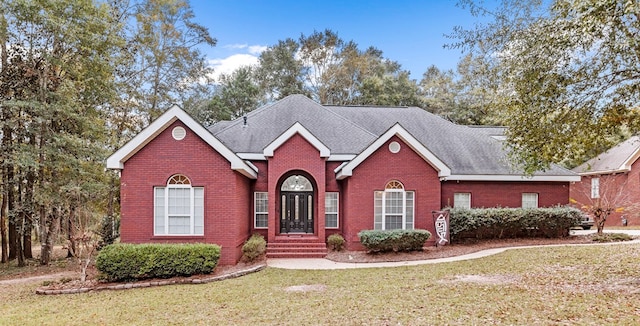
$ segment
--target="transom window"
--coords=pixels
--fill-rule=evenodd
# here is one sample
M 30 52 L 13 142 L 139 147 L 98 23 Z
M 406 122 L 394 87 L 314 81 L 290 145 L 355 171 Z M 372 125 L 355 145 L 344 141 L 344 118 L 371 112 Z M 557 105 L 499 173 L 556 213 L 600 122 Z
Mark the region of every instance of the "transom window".
M 308 179 L 301 175 L 292 175 L 283 182 L 281 187 L 281 191 L 313 191 L 313 187 L 311 183 Z
M 204 207 L 204 187 L 192 187 L 191 182 L 186 176 L 178 174 L 171 177 L 168 181 L 166 186 L 154 188 L 154 235 L 203 235 Z
M 396 180 L 392 180 L 385 185 L 385 191 L 374 191 L 374 229 L 386 230 L 399 229 L 414 229 L 414 201 L 415 195 L 413 191 L 405 191 L 403 184 Z

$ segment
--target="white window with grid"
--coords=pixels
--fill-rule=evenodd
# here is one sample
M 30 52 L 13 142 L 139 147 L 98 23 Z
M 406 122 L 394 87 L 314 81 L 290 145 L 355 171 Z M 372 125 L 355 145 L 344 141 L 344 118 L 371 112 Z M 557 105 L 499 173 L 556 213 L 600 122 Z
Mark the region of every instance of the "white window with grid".
M 190 180 L 186 176 L 178 174 L 171 177 L 165 187 L 154 187 L 154 235 L 204 235 L 204 187 L 192 187 Z
M 339 228 L 339 192 L 325 192 L 325 228 Z
M 254 228 L 268 228 L 268 192 L 254 192 Z
M 591 181 L 591 198 L 600 198 L 600 179 L 598 178 L 592 178 Z
M 384 191 L 374 191 L 374 229 L 384 230 L 401 229 L 414 229 L 414 201 L 415 195 L 413 191 L 405 191 L 404 186 L 398 181 L 393 180 L 386 184 Z
M 471 207 L 471 193 L 454 193 L 454 197 L 453 206 L 455 208 L 470 209 Z
M 536 193 L 522 193 L 522 208 L 538 208 L 538 194 Z

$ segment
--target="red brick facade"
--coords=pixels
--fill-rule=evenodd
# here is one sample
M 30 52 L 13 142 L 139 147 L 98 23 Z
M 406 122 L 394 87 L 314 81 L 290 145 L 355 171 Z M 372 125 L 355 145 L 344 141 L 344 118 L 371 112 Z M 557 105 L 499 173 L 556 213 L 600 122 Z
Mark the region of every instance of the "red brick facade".
M 430 230 L 435 235 L 431 212 L 452 205 L 455 192 L 470 192 L 473 207 L 520 207 L 522 192 L 539 193 L 539 206 L 550 206 L 569 203 L 569 182 L 471 182 L 441 181 L 437 170 L 398 136 L 393 136 L 353 169 L 351 176 L 338 180 L 335 171 L 344 161 L 332 161 L 322 156 L 317 143 L 296 133 L 273 150 L 273 156 L 251 161 L 251 165 L 257 168 L 257 178 L 253 179 L 231 169 L 230 161 L 183 123 L 178 121 L 171 124 L 125 161 L 121 177 L 121 241 L 130 243 L 161 242 L 179 243 L 186 242 L 216 243 L 222 246 L 221 264 L 234 264 L 240 259 L 242 243 L 253 233 L 263 234 L 268 242 L 281 241 L 284 236 L 280 234 L 280 188 L 283 180 L 294 174 L 301 174 L 313 183 L 313 210 L 314 222 L 313 233 L 305 236 L 323 244 L 327 236 L 336 233 L 343 235 L 349 249 L 362 249 L 357 235 L 360 230 L 374 229 L 374 191 L 383 191 L 389 181 L 400 181 L 405 191 L 414 192 L 414 228 Z M 154 187 L 164 187 L 171 176 L 181 173 L 190 179 L 192 186 L 204 188 L 204 236 L 154 236 Z M 268 228 L 254 228 L 254 192 L 268 192 Z M 325 192 L 339 192 L 339 228 L 325 228 Z M 171 133 L 175 126 L 182 126 L 188 131 L 184 140 L 175 140 Z M 399 142 L 400 150 L 396 153 L 389 151 L 390 142 Z M 637 172 L 634 177 L 637 191 L 638 176 Z
M 599 178 L 600 190 L 600 199 L 611 202 L 613 207 L 621 209 L 621 212 L 614 212 L 606 219 L 605 226 L 623 226 L 622 216 L 627 220 L 628 225 L 640 225 L 640 160 L 636 160 L 631 166 L 630 171 L 625 173 L 608 174 L 600 175 L 587 175 L 583 176 L 581 181 L 573 184 L 571 188 L 570 197 L 576 201 L 576 206 L 590 206 L 594 204 L 597 199 L 591 199 L 591 184 L 593 178 Z
M 500 207 L 522 207 L 522 193 L 538 193 L 538 207 L 548 207 L 558 205 L 565 205 L 569 203 L 570 182 L 561 183 L 557 182 L 531 182 L 533 181 L 520 182 L 506 181 L 502 182 L 476 181 L 445 181 L 442 185 L 442 196 L 441 207 L 453 207 L 454 193 L 471 193 L 471 208 L 477 208 Z
M 314 214 L 314 233 L 319 239 L 324 239 L 325 228 L 324 227 L 324 214 L 325 178 L 326 166 L 325 159 L 320 157 L 320 152 L 311 144 L 299 134 L 296 133 L 284 143 L 275 150 L 273 157 L 268 158 L 268 166 L 269 218 L 267 241 L 273 241 L 280 228 L 280 208 L 281 206 L 279 193 L 282 182 L 289 176 L 293 174 L 301 174 L 305 176 L 310 180 L 314 187 L 314 197 L 316 203 L 313 208 Z
M 374 225 L 374 191 L 383 190 L 389 181 L 396 180 L 403 184 L 405 191 L 415 191 L 415 228 L 426 229 L 435 235 L 432 219 L 432 211 L 440 209 L 440 183 L 437 171 L 400 139 L 394 136 L 378 149 L 353 171 L 353 175 L 343 181 L 343 203 L 344 220 L 349 219 L 344 223 L 343 236 L 347 240 L 350 249 L 361 249 L 357 233 L 362 230 L 373 229 Z M 401 143 L 400 151 L 394 154 L 389 151 L 389 143 L 394 141 Z
M 230 169 L 229 162 L 180 122 L 175 122 L 144 147 L 126 161 L 121 176 L 121 241 L 131 243 L 161 242 L 172 243 L 197 242 L 215 243 L 222 246 L 221 264 L 235 264 L 239 258 L 241 247 L 249 234 L 251 219 L 250 181 L 245 177 Z M 154 236 L 154 187 L 167 185 L 169 178 L 176 174 L 182 174 L 188 177 L 193 187 L 204 187 L 205 209 L 204 236 Z M 183 126 L 187 131 L 186 137 L 179 141 L 173 139 L 171 133 L 174 126 Z

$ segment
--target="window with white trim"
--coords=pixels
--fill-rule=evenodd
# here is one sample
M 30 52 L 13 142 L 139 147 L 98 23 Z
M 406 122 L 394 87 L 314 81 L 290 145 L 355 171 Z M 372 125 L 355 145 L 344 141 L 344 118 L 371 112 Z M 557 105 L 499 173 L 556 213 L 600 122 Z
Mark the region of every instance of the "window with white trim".
M 398 181 L 392 179 L 385 187 L 385 191 L 374 191 L 374 229 L 384 230 L 401 229 L 414 229 L 414 202 L 415 195 L 413 191 L 405 191 L 404 186 Z
M 325 192 L 325 228 L 339 228 L 339 192 Z
M 538 193 L 522 193 L 522 208 L 538 208 Z
M 600 179 L 598 178 L 592 178 L 591 181 L 591 198 L 600 198 Z
M 203 235 L 204 223 L 204 187 L 192 187 L 190 180 L 184 175 L 177 174 L 171 177 L 168 181 L 166 187 L 154 187 L 154 235 Z
M 454 193 L 453 207 L 456 208 L 470 209 L 471 207 L 471 193 Z
M 254 228 L 268 228 L 268 192 L 254 192 Z

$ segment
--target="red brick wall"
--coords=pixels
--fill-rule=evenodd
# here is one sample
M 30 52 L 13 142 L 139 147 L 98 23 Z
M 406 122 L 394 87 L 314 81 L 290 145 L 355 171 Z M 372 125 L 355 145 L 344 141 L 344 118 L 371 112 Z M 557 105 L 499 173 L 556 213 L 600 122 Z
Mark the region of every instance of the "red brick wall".
M 314 232 L 321 239 L 325 237 L 324 220 L 324 204 L 325 182 L 326 160 L 321 158 L 318 150 L 299 134 L 295 134 L 273 152 L 275 156 L 268 158 L 268 178 L 269 206 L 268 241 L 273 241 L 277 233 L 279 233 L 280 199 L 278 195 L 280 184 L 292 171 L 302 172 L 310 177 L 310 181 L 314 184 L 314 194 L 316 201 L 314 208 Z
M 531 181 L 513 182 L 450 181 L 446 181 L 442 183 L 442 207 L 452 207 L 453 203 L 454 193 L 471 193 L 471 204 L 472 208 L 492 207 L 521 207 L 522 203 L 522 193 L 538 193 L 538 203 L 539 207 L 548 207 L 558 205 L 565 205 L 569 203 L 569 182 L 535 182 Z
M 215 243 L 222 246 L 222 254 L 220 264 L 235 264 L 239 258 L 240 247 L 249 233 L 247 221 L 250 205 L 248 201 L 250 181 L 231 169 L 228 161 L 180 122 L 176 121 L 126 162 L 121 177 L 121 242 L 136 243 L 159 242 L 173 243 L 196 242 Z M 175 174 L 183 174 L 190 178 L 192 185 L 204 187 L 205 205 L 205 225 L 204 236 L 153 236 L 153 227 L 154 202 L 153 193 L 154 186 L 165 186 L 169 178 Z M 188 130 L 185 138 L 180 141 L 174 140 L 171 135 L 172 128 L 181 125 Z
M 611 205 L 617 208 L 623 208 L 623 212 L 613 212 L 607 219 L 604 226 L 622 226 L 622 215 L 627 219 L 629 225 L 640 225 L 640 214 L 638 205 L 640 204 L 640 159 L 632 164 L 631 170 L 627 173 L 622 173 L 610 175 L 582 176 L 581 182 L 577 182 L 571 186 L 571 198 L 577 201 L 576 206 L 580 208 L 585 205 L 592 206 L 595 199 L 591 199 L 591 181 L 594 176 L 600 178 L 600 196 L 601 200 L 608 200 L 616 204 Z
M 435 235 L 432 219 L 432 211 L 440 208 L 441 187 L 437 171 L 400 139 L 394 136 L 371 155 L 354 170 L 352 176 L 345 179 L 343 187 L 343 201 L 344 207 L 342 219 L 343 227 L 343 235 L 347 241 L 349 249 L 362 249 L 357 234 L 360 230 L 369 230 L 374 228 L 374 190 L 382 190 L 390 180 L 397 180 L 404 184 L 405 191 L 415 191 L 415 229 L 426 229 Z M 394 140 L 401 144 L 401 151 L 393 155 L 388 149 L 388 144 Z

